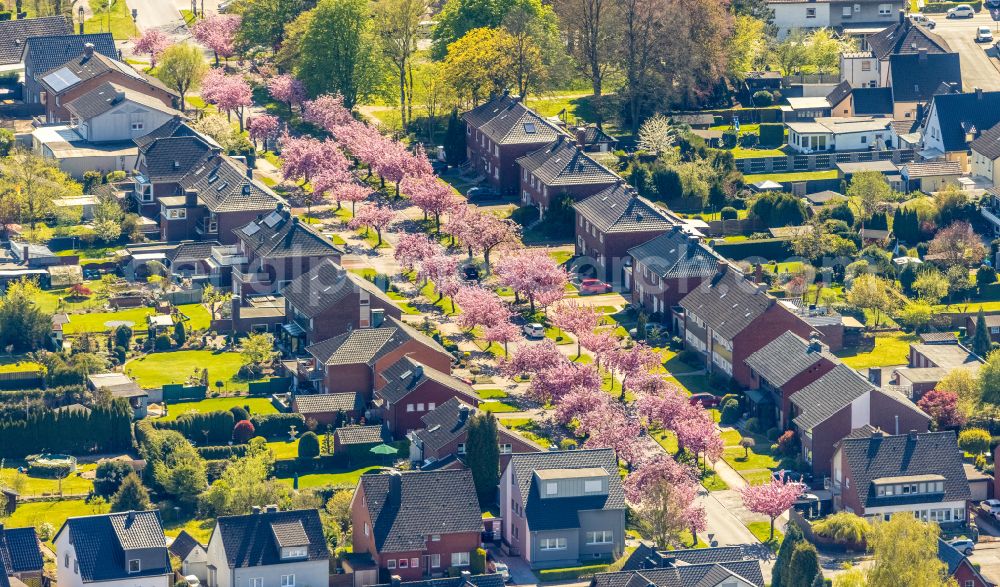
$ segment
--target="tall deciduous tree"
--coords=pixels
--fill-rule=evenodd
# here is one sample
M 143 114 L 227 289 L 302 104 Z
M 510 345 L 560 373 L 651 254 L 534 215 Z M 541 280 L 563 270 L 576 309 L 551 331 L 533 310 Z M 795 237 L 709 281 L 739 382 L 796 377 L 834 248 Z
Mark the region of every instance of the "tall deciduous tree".
M 866 221 L 883 208 L 885 204 L 894 198 L 894 192 L 881 172 L 875 171 L 863 171 L 853 174 L 847 193 L 851 207 L 855 210 L 857 219 L 860 223 L 861 228 L 864 229 Z
M 377 93 L 384 79 L 382 68 L 376 53 L 377 47 L 372 28 L 372 22 L 368 0 L 321 0 L 317 6 L 303 40 L 297 74 L 312 95 L 335 93 L 341 95 L 347 108 Z
M 590 82 L 594 96 L 602 96 L 605 75 L 613 68 L 615 51 L 619 41 L 619 26 L 617 21 L 616 4 L 613 0 L 556 0 L 553 5 L 568 38 L 568 50 L 581 72 Z
M 626 494 L 631 502 L 638 505 L 638 514 L 641 525 L 646 528 L 660 549 L 679 544 L 680 534 L 686 530 L 691 530 L 696 542 L 697 532 L 704 529 L 706 524 L 704 508 L 695 503 L 697 492 L 696 474 L 691 468 L 678 463 L 671 456 L 661 455 L 628 476 L 625 485 Z
M 197 46 L 186 43 L 171 46 L 162 53 L 159 68 L 156 74 L 166 85 L 177 91 L 181 99 L 181 110 L 185 111 L 185 96 L 190 90 L 197 89 L 208 67 L 205 62 L 201 51 Z
M 624 71 L 626 92 L 629 103 L 629 121 L 633 135 L 637 134 L 639 128 L 640 110 L 641 102 L 648 90 L 649 76 L 656 46 L 661 41 L 666 15 L 664 11 L 666 3 L 662 0 L 621 0 L 618 4 L 618 19 L 621 24 L 621 40 L 618 50 Z
M 359 209 L 348 225 L 353 229 L 367 227 L 376 230 L 377 238 L 376 248 L 381 246 L 383 238 L 383 232 L 395 219 L 396 215 L 395 211 L 386 206 L 374 204 L 368 204 Z
M 887 522 L 875 523 L 868 539 L 868 544 L 873 553 L 873 564 L 868 568 L 867 575 L 868 584 L 874 587 L 943 587 L 951 583 L 946 564 L 937 557 L 939 530 L 937 524 L 920 521 L 910 513 L 897 513 Z
M 939 255 L 949 266 L 961 266 L 966 267 L 979 264 L 986 255 L 986 248 L 981 239 L 975 232 L 969 222 L 957 221 L 939 231 L 931 242 L 928 250 L 928 254 Z
M 306 0 L 241 0 L 235 5 L 242 18 L 238 35 L 238 42 L 243 48 L 264 47 L 276 50 L 282 42 L 285 26 L 297 18 L 305 9 L 307 4 Z
M 383 55 L 393 65 L 398 81 L 400 110 L 402 125 L 405 130 L 412 116 L 413 81 L 412 58 L 417 48 L 417 35 L 420 22 L 427 8 L 427 0 L 377 0 L 373 7 L 374 25 Z
M 500 471 L 499 467 L 500 461 L 498 429 L 496 420 L 491 412 L 480 412 L 471 416 L 467 426 L 466 455 L 466 461 L 471 471 L 479 500 L 482 507 L 486 508 L 494 504 L 496 497 L 496 489 L 499 482 Z
M 752 512 L 768 516 L 770 520 L 770 539 L 774 539 L 774 522 L 776 518 L 786 512 L 802 494 L 806 488 L 803 484 L 786 480 L 783 475 L 764 484 L 744 487 L 740 491 L 744 506 Z
M 471 31 L 448 47 L 448 54 L 444 63 L 444 72 L 455 88 L 458 95 L 474 105 L 486 98 L 506 91 L 514 84 L 517 65 L 515 61 L 515 39 L 504 29 L 478 28 Z
M 870 274 L 863 274 L 854 279 L 847 297 L 849 302 L 859 308 L 871 311 L 874 317 L 873 327 L 877 328 L 883 315 L 891 311 L 899 305 L 899 298 L 892 286 L 886 279 Z

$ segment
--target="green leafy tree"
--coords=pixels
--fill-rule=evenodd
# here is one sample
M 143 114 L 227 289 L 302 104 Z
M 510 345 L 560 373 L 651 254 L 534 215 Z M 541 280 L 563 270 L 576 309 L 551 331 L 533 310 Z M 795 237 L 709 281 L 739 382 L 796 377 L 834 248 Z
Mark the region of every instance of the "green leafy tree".
M 979 384 L 982 402 L 995 406 L 1000 406 L 1000 351 L 992 351 L 987 357 L 984 365 L 980 368 L 978 380 Z
M 301 459 L 312 459 L 320 455 L 320 447 L 318 438 L 314 432 L 309 431 L 305 433 L 300 437 L 298 447 L 298 457 Z
M 947 296 L 949 291 L 949 282 L 946 276 L 934 268 L 928 268 L 918 272 L 917 276 L 911 287 L 921 300 L 932 305 L 939 303 L 941 299 Z
M 974 455 L 979 455 L 988 452 L 991 440 L 991 436 L 988 431 L 980 428 L 968 428 L 960 433 L 958 437 L 958 444 L 960 449 Z
M 375 30 L 383 55 L 392 65 L 398 81 L 399 99 L 402 127 L 406 129 L 412 115 L 413 82 L 412 67 L 412 58 L 417 49 L 417 38 L 420 22 L 427 8 L 427 0 L 377 0 L 373 7 L 373 18 Z
M 150 503 L 149 494 L 138 475 L 133 472 L 126 477 L 122 482 L 118 490 L 113 496 L 111 501 L 112 507 L 112 511 L 118 512 L 129 511 L 142 511 L 150 509 Z
M 124 211 L 113 195 L 107 194 L 100 197 L 97 205 L 94 211 L 94 231 L 100 240 L 106 243 L 110 243 L 118 240 L 122 234 L 122 228 L 125 215 Z
M 134 470 L 129 462 L 108 459 L 100 462 L 97 466 L 95 471 L 94 488 L 95 493 L 101 496 L 111 496 L 117 493 L 125 478 L 132 474 Z
M 51 328 L 52 314 L 43 311 L 36 303 L 41 293 L 36 281 L 23 278 L 8 285 L 6 294 L 0 302 L 0 347 L 12 347 L 15 352 L 25 352 L 37 350 L 42 346 Z
M 939 529 L 936 523 L 921 522 L 910 513 L 897 513 L 887 522 L 875 523 L 869 539 L 869 546 L 873 553 L 873 564 L 868 568 L 867 581 L 873 587 L 944 587 L 950 583 L 947 567 L 937 556 Z
M 240 352 L 243 364 L 247 366 L 260 367 L 270 362 L 274 356 L 274 338 L 272 334 L 268 333 L 251 333 L 244 339 L 240 348 Z
M 472 415 L 468 427 L 468 435 L 466 443 L 466 461 L 471 471 L 481 505 L 486 508 L 494 503 L 496 487 L 499 482 L 499 466 L 500 456 L 498 442 L 498 430 L 496 420 L 490 412 L 484 412 Z
M 64 173 L 51 161 L 26 149 L 16 148 L 0 162 L 0 193 L 7 193 L 13 198 L 12 203 L 16 203 L 21 224 L 28 224 L 33 232 L 37 225 L 53 212 L 53 203 L 55 199 L 82 194 L 81 186 Z
M 177 91 L 181 99 L 181 109 L 185 111 L 185 95 L 192 90 L 197 89 L 208 68 L 201 49 L 197 46 L 186 43 L 173 45 L 164 51 L 160 58 L 160 62 L 156 73 L 157 77 L 169 87 Z
M 783 583 L 783 587 L 812 587 L 816 577 L 822 574 L 816 549 L 811 543 L 804 541 L 797 544 L 789 562 L 787 583 Z
M 888 280 L 871 274 L 862 274 L 854 279 L 847 297 L 849 302 L 859 308 L 871 311 L 874 318 L 873 328 L 877 328 L 882 316 L 889 313 L 899 306 L 899 297 Z
M 289 498 L 291 489 L 272 477 L 274 456 L 263 437 L 256 437 L 250 441 L 244 457 L 231 461 L 222 474 L 200 497 L 200 508 L 210 515 L 233 515 L 249 513 L 253 506 L 262 506 L 275 503 L 286 503 Z
M 797 545 L 805 541 L 804 536 L 796 524 L 789 524 L 787 528 L 779 549 L 772 572 L 771 583 L 771 587 L 787 587 L 788 583 L 786 578 L 791 567 L 790 563 Z
M 987 357 L 991 351 L 992 343 L 989 335 L 989 331 L 983 310 L 981 306 L 977 313 L 976 326 L 976 331 L 972 343 L 972 351 L 981 357 Z
M 240 13 L 241 17 L 240 29 L 238 35 L 238 43 L 245 50 L 255 47 L 263 47 L 275 50 L 281 45 L 284 35 L 286 25 L 294 20 L 306 7 L 307 3 L 303 0 L 240 0 L 236 6 L 236 11 Z
M 997 272 L 993 267 L 986 265 L 982 265 L 977 269 L 976 276 L 976 285 L 981 290 L 995 283 L 997 279 Z
M 178 346 L 182 346 L 186 341 L 187 336 L 185 324 L 183 320 L 178 320 L 174 326 L 174 330 L 173 337 L 175 342 Z
M 865 223 L 888 202 L 895 199 L 895 194 L 881 172 L 875 171 L 864 171 L 853 174 L 847 193 L 849 203 L 856 213 L 855 217 L 860 223 L 861 228 L 865 229 Z

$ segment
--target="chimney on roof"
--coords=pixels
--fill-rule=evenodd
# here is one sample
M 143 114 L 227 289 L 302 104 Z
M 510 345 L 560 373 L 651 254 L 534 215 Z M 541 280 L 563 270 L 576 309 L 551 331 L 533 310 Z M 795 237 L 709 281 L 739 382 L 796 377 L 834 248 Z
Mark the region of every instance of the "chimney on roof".
M 135 520 L 136 512 L 133 510 L 129 510 L 127 513 L 126 520 L 126 524 L 129 525 L 133 524 Z
M 89 58 L 93 57 L 95 48 L 93 43 L 88 42 L 84 44 L 84 53 L 85 59 L 89 59 Z
M 423 376 L 423 368 L 420 364 L 414 368 L 413 373 L 413 380 L 416 381 L 420 380 Z
M 116 91 L 113 99 L 112 100 L 112 104 L 118 104 L 124 101 L 126 97 L 125 91 Z
M 251 513 L 255 515 L 260 514 L 261 510 L 260 506 L 252 506 L 252 508 Z
M 27 264 L 29 260 L 30 256 L 29 251 L 29 246 L 30 245 L 26 244 L 23 247 L 23 263 Z
M 276 205 L 275 210 L 280 213 L 284 212 L 284 206 L 282 202 L 278 202 Z
M 974 89 L 974 90 L 976 97 L 977 100 L 982 100 L 983 96 L 983 89 L 978 87 Z
M 464 571 L 461 571 L 461 577 L 464 582 L 468 582 L 471 577 L 471 572 L 466 570 L 462 570 Z
M 389 488 L 388 503 L 395 504 L 400 503 L 401 497 L 401 473 L 395 469 L 389 470 Z
M 193 189 L 184 189 L 185 205 L 188 207 L 196 207 L 197 205 L 198 191 Z
M 926 63 L 928 56 L 928 49 L 925 47 L 920 47 L 918 50 L 918 61 L 921 63 Z
M 728 265 L 725 259 L 718 259 L 717 264 L 717 269 L 716 274 L 721 275 L 726 272 Z
M 898 12 L 899 19 L 899 23 L 901 24 L 905 24 L 906 22 L 906 14 L 905 10 L 901 9 Z
M 267 513 L 276 513 L 279 511 L 278 506 L 277 504 L 269 504 L 264 507 L 264 511 Z
M 810 333 L 808 352 L 821 352 L 821 344 L 819 338 L 819 332 L 814 331 Z
M 463 404 L 459 408 L 459 423 L 463 423 L 467 421 L 470 414 L 470 410 L 469 406 Z
M 908 432 L 907 437 L 908 435 L 908 441 L 916 441 L 917 439 L 918 432 L 916 430 L 912 429 Z

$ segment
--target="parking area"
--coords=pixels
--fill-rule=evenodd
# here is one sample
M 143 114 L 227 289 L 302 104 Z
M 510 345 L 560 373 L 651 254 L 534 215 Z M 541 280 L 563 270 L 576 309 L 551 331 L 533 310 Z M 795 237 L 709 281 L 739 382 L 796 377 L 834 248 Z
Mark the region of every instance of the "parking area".
M 973 18 L 948 20 L 944 14 L 928 14 L 937 24 L 933 31 L 944 39 L 952 50 L 960 54 L 963 84 L 963 90 L 967 92 L 977 87 L 987 91 L 1000 90 L 1000 57 L 990 43 L 976 43 L 975 38 L 978 27 L 987 26 L 991 28 L 995 38 L 1000 38 L 1000 11 L 991 11 L 984 9 Z

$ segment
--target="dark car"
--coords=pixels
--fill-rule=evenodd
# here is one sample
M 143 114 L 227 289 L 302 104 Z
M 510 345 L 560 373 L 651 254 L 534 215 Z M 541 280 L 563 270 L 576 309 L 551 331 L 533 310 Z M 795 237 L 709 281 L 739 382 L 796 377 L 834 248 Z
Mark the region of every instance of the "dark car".
M 688 398 L 691 405 L 700 405 L 705 408 L 714 408 L 718 406 L 720 402 L 720 398 L 710 393 L 694 393 Z
M 468 190 L 467 195 L 468 199 L 484 199 L 498 196 L 499 195 L 496 189 L 489 186 L 477 186 Z
M 468 265 L 462 268 L 462 272 L 463 278 L 467 281 L 479 281 L 480 277 L 480 273 L 478 268 L 472 265 Z

